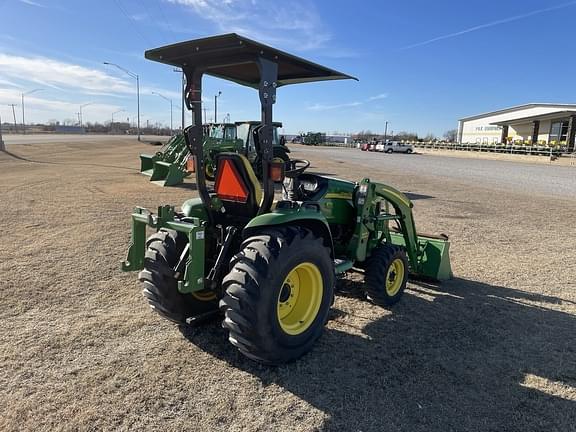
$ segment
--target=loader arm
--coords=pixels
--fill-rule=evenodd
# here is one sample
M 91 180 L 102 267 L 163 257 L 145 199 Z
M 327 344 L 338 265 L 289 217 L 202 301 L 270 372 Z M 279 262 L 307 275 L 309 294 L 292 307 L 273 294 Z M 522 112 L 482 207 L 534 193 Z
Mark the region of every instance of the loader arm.
M 413 275 L 436 280 L 446 280 L 452 277 L 449 255 L 449 244 L 448 237 L 444 235 L 436 235 L 418 234 L 415 223 L 412 210 L 413 204 L 402 192 L 390 186 L 378 183 L 373 183 L 367 177 L 359 183 L 355 195 L 355 202 L 357 210 L 356 227 L 348 251 L 359 261 L 364 261 L 381 242 L 385 241 L 405 248 Z M 383 200 L 386 206 L 391 205 L 394 209 L 394 214 L 389 213 L 386 207 L 383 212 L 378 202 Z M 398 221 L 399 227 L 399 233 L 389 228 L 389 221 Z
M 364 261 L 370 254 L 371 250 L 380 240 L 378 234 L 381 230 L 389 242 L 390 237 L 387 223 L 391 220 L 398 220 L 405 243 L 406 249 L 410 264 L 414 272 L 418 272 L 418 246 L 417 235 L 412 212 L 412 203 L 403 193 L 389 186 L 378 183 L 373 183 L 366 177 L 359 184 L 356 190 L 355 197 L 357 211 L 356 228 L 350 246 L 351 251 L 358 261 Z M 376 203 L 383 199 L 395 209 L 395 215 L 387 214 L 378 214 Z

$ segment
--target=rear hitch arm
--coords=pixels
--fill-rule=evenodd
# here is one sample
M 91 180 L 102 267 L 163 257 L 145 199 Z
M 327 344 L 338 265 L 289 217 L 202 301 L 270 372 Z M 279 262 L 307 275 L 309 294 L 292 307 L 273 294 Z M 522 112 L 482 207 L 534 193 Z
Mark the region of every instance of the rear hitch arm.
M 226 229 L 226 234 L 225 239 L 221 247 L 216 260 L 214 267 L 210 271 L 207 277 L 206 276 L 206 281 L 210 286 L 213 290 L 215 288 L 222 272 L 223 266 L 230 260 L 226 260 L 230 246 L 237 232 L 237 228 L 233 226 L 228 226 Z

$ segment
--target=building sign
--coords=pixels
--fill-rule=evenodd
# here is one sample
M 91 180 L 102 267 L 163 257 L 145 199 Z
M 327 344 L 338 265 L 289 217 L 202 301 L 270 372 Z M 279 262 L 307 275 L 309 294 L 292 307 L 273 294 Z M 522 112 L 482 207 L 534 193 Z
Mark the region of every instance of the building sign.
M 477 131 L 484 132 L 489 132 L 500 131 L 503 129 L 499 126 L 478 126 L 474 129 Z

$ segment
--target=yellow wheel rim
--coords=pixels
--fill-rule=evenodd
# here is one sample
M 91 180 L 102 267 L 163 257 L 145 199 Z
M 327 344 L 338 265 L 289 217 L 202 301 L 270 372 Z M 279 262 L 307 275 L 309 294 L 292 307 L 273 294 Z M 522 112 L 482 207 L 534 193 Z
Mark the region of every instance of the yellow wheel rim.
M 305 262 L 298 265 L 291 270 L 285 279 L 279 292 L 277 304 L 277 312 L 278 320 L 283 331 L 288 334 L 293 335 L 301 334 L 309 328 L 318 314 L 321 305 L 323 294 L 323 287 L 322 276 L 317 266 L 309 262 Z
M 393 296 L 397 294 L 401 288 L 403 283 L 405 271 L 404 263 L 401 259 L 397 258 L 391 264 L 388 269 L 386 277 L 386 291 L 389 296 Z
M 205 291 L 200 291 L 191 293 L 194 298 L 200 301 L 211 301 L 216 299 L 216 295 L 214 292 L 207 290 L 203 290 Z

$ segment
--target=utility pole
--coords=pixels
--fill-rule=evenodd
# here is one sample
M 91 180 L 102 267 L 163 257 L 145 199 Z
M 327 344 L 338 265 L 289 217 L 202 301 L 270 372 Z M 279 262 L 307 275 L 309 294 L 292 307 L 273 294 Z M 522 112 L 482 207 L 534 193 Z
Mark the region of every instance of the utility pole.
M 214 96 L 214 113 L 215 111 L 214 118 L 214 123 L 217 123 L 217 99 L 222 93 L 220 90 L 217 95 Z
M 206 107 L 203 107 L 204 115 L 204 123 L 207 123 L 207 111 Z
M 387 141 L 387 135 L 388 121 L 386 121 L 385 124 L 384 142 L 385 144 Z
M 21 97 L 22 115 L 22 133 L 25 134 L 25 113 L 24 100 L 24 96 L 31 94 L 35 92 L 43 90 L 44 89 L 38 88 L 37 88 L 24 93 L 25 92 L 21 93 Z
M 5 145 L 3 141 L 2 134 L 2 123 L 1 114 L 0 117 L 0 151 L 4 151 L 6 150 Z
M 82 109 L 85 107 L 93 104 L 93 102 L 89 102 L 91 103 L 85 103 L 87 104 L 80 105 L 79 115 L 79 119 L 80 127 L 83 127 L 83 120 Z
M 114 127 L 114 115 L 119 113 L 121 112 L 125 112 L 125 110 L 123 109 L 112 113 L 111 118 L 111 123 L 110 132 L 112 132 Z
M 15 112 L 15 108 L 16 104 L 11 104 L 7 105 L 12 107 L 13 116 L 14 126 L 14 133 L 16 133 L 17 129 L 16 117 Z
M 153 91 L 152 90 L 152 94 L 154 94 L 164 99 L 170 103 L 170 126 L 171 136 L 173 133 L 173 104 L 172 100 L 157 92 Z
M 139 79 L 139 75 L 132 72 L 114 63 L 107 62 L 103 62 L 103 64 L 113 66 L 121 70 L 128 75 L 136 80 L 137 92 L 137 117 L 138 115 L 137 127 L 138 141 L 141 141 L 140 120 L 140 96 Z

